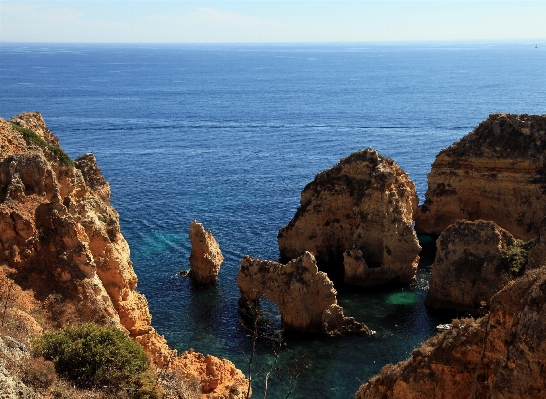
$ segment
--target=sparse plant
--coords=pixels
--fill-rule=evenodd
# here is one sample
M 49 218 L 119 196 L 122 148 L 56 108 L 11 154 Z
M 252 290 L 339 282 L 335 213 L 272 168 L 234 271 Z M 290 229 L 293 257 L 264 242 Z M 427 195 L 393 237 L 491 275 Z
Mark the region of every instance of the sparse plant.
M 252 391 L 252 383 L 254 378 L 263 373 L 264 379 L 263 398 L 266 399 L 268 394 L 270 378 L 274 375 L 279 382 L 288 381 L 288 388 L 285 399 L 288 399 L 292 394 L 297 380 L 305 369 L 309 367 L 310 363 L 305 353 L 304 355 L 293 354 L 289 361 L 285 362 L 283 366 L 278 366 L 282 349 L 287 345 L 283 340 L 282 331 L 275 331 L 271 332 L 271 327 L 272 321 L 268 316 L 272 309 L 264 312 L 258 303 L 245 303 L 245 307 L 241 308 L 241 313 L 243 317 L 239 323 L 248 333 L 251 338 L 251 351 L 248 355 L 247 369 L 249 385 L 245 397 L 249 399 Z M 257 344 L 260 339 L 265 339 L 272 350 L 272 354 L 268 362 L 265 362 L 261 367 L 254 365 L 254 361 L 257 354 Z M 250 320 L 250 326 L 247 324 Z
M 500 265 L 503 271 L 509 272 L 514 275 L 522 275 L 524 271 L 527 264 L 528 258 L 528 254 L 534 243 L 533 240 L 526 242 L 519 239 L 515 239 L 512 243 L 502 255 Z
M 46 389 L 53 385 L 53 384 L 57 379 L 57 374 L 53 362 L 49 361 L 42 357 L 36 358 L 29 358 L 21 360 L 21 379 L 26 384 L 33 387 Z
M 0 276 L 0 312 L 1 310 L 0 319 L 0 326 L 4 327 L 6 319 L 7 310 L 12 306 L 16 298 L 16 294 L 15 290 L 16 286 L 14 281 L 10 279 L 5 276 Z
M 74 167 L 74 162 L 61 148 L 52 145 L 48 143 L 43 139 L 35 132 L 31 129 L 25 128 L 15 123 L 11 122 L 11 126 L 17 131 L 21 133 L 26 141 L 34 144 L 44 149 L 46 149 L 50 152 L 65 165 L 69 167 Z

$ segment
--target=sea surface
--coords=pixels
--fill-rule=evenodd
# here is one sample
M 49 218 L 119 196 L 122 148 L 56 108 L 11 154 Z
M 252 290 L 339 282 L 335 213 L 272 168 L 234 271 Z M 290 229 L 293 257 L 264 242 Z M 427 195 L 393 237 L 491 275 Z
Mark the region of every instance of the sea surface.
M 60 139 L 62 147 L 74 158 L 92 150 L 112 190 L 112 203 L 121 216 L 121 231 L 129 242 L 140 290 L 148 299 L 155 328 L 180 350 L 192 348 L 202 353 L 228 357 L 247 374 L 251 340 L 248 330 L 239 324 L 237 270 L 244 255 L 273 260 L 280 258 L 276 239 L 279 228 L 290 221 L 298 206 L 301 190 L 315 175 L 355 151 L 371 146 L 394 160 L 413 178 L 422 201 L 427 187 L 426 178 L 436 154 L 467 133 L 493 112 L 546 113 L 546 46 L 522 41 L 505 42 L 278 45 L 31 45 L 0 43 L 0 116 L 6 119 L 23 111 L 40 111 L 49 127 Z M 309 364 L 296 381 L 290 398 L 352 398 L 360 385 L 387 364 L 405 360 L 416 346 L 434 334 L 435 324 L 451 321 L 452 314 L 429 312 L 423 304 L 427 291 L 430 261 L 424 260 L 415 284 L 402 288 L 374 291 L 338 285 L 338 298 L 346 313 L 378 332 L 373 336 L 334 337 L 286 335 L 278 363 L 282 379 L 273 378 L 267 397 L 280 398 L 289 394 L 294 359 L 305 359 Z M 225 258 L 216 287 L 200 288 L 176 272 L 189 269 L 189 224 L 196 218 L 217 237 Z M 264 301 L 264 308 L 272 308 L 271 324 L 263 323 L 252 369 L 255 397 L 262 397 L 264 373 L 258 369 L 274 360 L 269 338 L 279 325 L 279 317 L 273 305 Z

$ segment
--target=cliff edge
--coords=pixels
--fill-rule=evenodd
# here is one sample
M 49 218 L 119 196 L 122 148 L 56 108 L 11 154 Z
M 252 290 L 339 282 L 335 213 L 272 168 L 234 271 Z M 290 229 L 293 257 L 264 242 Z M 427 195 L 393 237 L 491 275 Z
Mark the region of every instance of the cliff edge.
M 206 365 L 204 357 L 187 355 L 192 361 L 186 361 L 169 348 L 165 340 L 151 325 L 151 317 L 145 297 L 136 290 L 137 278 L 132 267 L 129 246 L 120 231 L 119 216 L 110 203 L 110 188 L 100 171 L 92 154 L 87 154 L 73 161 L 60 149 L 58 139 L 49 131 L 39 113 L 26 113 L 13 117 L 11 121 L 0 120 L 0 264 L 19 289 L 32 295 L 50 324 L 56 328 L 71 324 L 92 321 L 102 325 L 111 324 L 125 331 L 148 351 L 157 367 L 177 367 L 197 375 L 199 367 L 194 364 L 204 363 L 203 369 L 215 373 L 215 384 L 203 382 L 204 392 L 216 398 L 229 397 L 229 388 L 234 385 L 246 386 L 246 381 L 242 373 L 226 360 L 214 362 L 214 367 Z M 211 376 L 199 376 L 204 382 Z M 29 312 L 25 317 L 33 319 Z
M 546 148 L 546 115 L 536 115 L 492 114 L 471 132 L 438 154 L 432 166 L 428 179 L 428 188 L 425 201 L 416 214 L 416 232 L 438 236 L 450 225 L 459 220 L 488 220 L 493 221 L 519 239 L 528 240 L 537 238 L 543 217 L 546 215 L 546 202 L 542 200 L 546 190 L 545 152 Z

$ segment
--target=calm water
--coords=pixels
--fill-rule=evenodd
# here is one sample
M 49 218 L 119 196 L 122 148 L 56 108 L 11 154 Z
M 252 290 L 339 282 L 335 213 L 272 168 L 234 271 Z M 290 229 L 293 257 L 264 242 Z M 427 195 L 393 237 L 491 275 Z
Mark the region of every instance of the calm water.
M 300 45 L 101 46 L 93 45 L 28 45 L 0 44 L 0 116 L 7 118 L 24 111 L 40 111 L 71 157 L 93 150 L 112 189 L 112 202 L 120 214 L 122 231 L 130 245 L 140 290 L 148 297 L 155 327 L 176 347 L 227 357 L 245 371 L 250 339 L 238 323 L 236 274 L 243 255 L 275 260 L 279 257 L 276 238 L 279 228 L 290 220 L 298 206 L 301 189 L 318 173 L 354 151 L 371 146 L 400 164 L 416 183 L 421 199 L 426 191 L 426 176 L 436 154 L 494 112 L 544 113 L 546 108 L 546 50 L 529 42 L 503 43 Z M 293 354 L 306 355 L 312 364 L 297 381 L 293 398 L 351 398 L 360 385 L 386 364 L 405 359 L 415 346 L 434 333 L 434 324 L 450 317 L 430 314 L 423 305 L 429 273 L 424 265 L 416 284 L 396 290 L 376 292 L 340 287 L 339 300 L 345 311 L 378 332 L 374 337 L 287 337 L 280 364 L 285 364 Z M 215 234 L 226 257 L 217 287 L 195 288 L 187 278 L 175 277 L 177 271 L 189 268 L 189 223 L 196 218 Z M 287 389 L 286 379 L 273 384 L 268 397 L 280 397 Z M 258 363 L 267 361 L 271 351 L 265 339 L 259 346 Z M 275 314 L 272 329 L 279 323 Z

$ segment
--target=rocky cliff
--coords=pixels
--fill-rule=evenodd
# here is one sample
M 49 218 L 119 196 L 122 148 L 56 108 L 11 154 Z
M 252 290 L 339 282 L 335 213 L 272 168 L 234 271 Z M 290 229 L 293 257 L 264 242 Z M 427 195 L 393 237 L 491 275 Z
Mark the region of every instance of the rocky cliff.
M 344 278 L 347 283 L 369 286 L 391 283 L 405 283 L 411 281 L 415 276 L 419 259 L 420 246 L 412 227 L 414 213 L 418 201 L 414 184 L 403 170 L 391 159 L 383 157 L 372 148 L 359 151 L 342 160 L 333 167 L 318 174 L 315 179 L 305 187 L 301 195 L 300 206 L 290 223 L 279 230 L 278 239 L 281 257 L 293 259 L 308 251 L 314 254 L 320 265 L 344 265 Z
M 216 284 L 221 265 L 224 259 L 219 246 L 211 231 L 205 230 L 203 225 L 197 221 L 193 221 L 190 225 L 190 230 L 189 234 L 192 246 L 191 254 L 189 259 L 191 267 L 191 275 L 198 283 L 207 285 Z
M 157 366 L 175 365 L 188 370 L 196 368 L 185 364 L 183 358 L 176 358 L 176 353 L 168 348 L 166 341 L 151 325 L 151 319 L 146 298 L 136 290 L 137 278 L 133 270 L 128 245 L 120 231 L 118 214 L 110 204 L 110 188 L 97 166 L 93 154 L 86 154 L 73 162 L 58 146 L 58 139 L 48 130 L 39 113 L 28 113 L 15 116 L 10 123 L 0 118 L 0 266 L 7 268 L 10 279 L 21 289 L 30 293 L 44 311 L 45 316 L 55 328 L 71 323 L 93 321 L 103 324 L 113 324 L 124 330 L 150 353 Z M 229 361 L 220 362 L 227 372 L 214 371 L 216 375 L 230 376 L 229 380 L 216 381 L 215 387 L 205 392 L 215 397 L 229 397 L 229 387 L 239 384 L 244 387 L 246 383 L 242 374 Z
M 418 233 L 424 233 L 438 236 L 445 228 L 459 220 L 491 220 L 518 238 L 526 240 L 534 239 L 538 234 L 542 220 L 546 213 L 546 201 L 542 200 L 546 190 L 546 171 L 544 163 L 546 146 L 546 115 L 528 115 L 492 114 L 469 134 L 439 153 L 434 162 L 428 178 L 428 188 L 425 202 L 416 214 L 416 229 Z
M 256 259 L 246 256 L 242 261 L 237 280 L 242 296 L 239 304 L 245 306 L 256 303 L 264 294 L 276 304 L 281 314 L 282 329 L 303 332 L 320 332 L 332 335 L 350 333 L 369 333 L 368 327 L 355 321 L 352 317 L 345 317 L 342 308 L 337 304 L 336 291 L 333 284 L 326 274 L 318 270 L 315 258 L 311 253 L 305 252 L 302 256 L 289 262 L 285 265 L 275 262 Z
M 425 303 L 429 306 L 436 308 L 451 308 L 467 312 L 475 313 L 478 308 L 488 305 L 492 296 L 503 287 L 524 269 L 527 263 L 528 250 L 532 242 L 526 243 L 516 239 L 508 232 L 497 225 L 492 221 L 459 221 L 445 229 L 437 240 L 437 250 L 436 257 L 432 266 L 429 287 L 429 292 Z
M 409 359 L 396 365 L 386 365 L 380 374 L 361 386 L 354 398 L 358 399 L 491 398 L 506 398 L 532 399 L 544 397 L 546 390 L 546 368 L 543 363 L 546 355 L 546 269 L 529 270 L 525 275 L 508 284 L 492 298 L 490 314 L 476 320 L 470 319 L 455 320 L 452 329 L 432 337 L 413 352 Z

